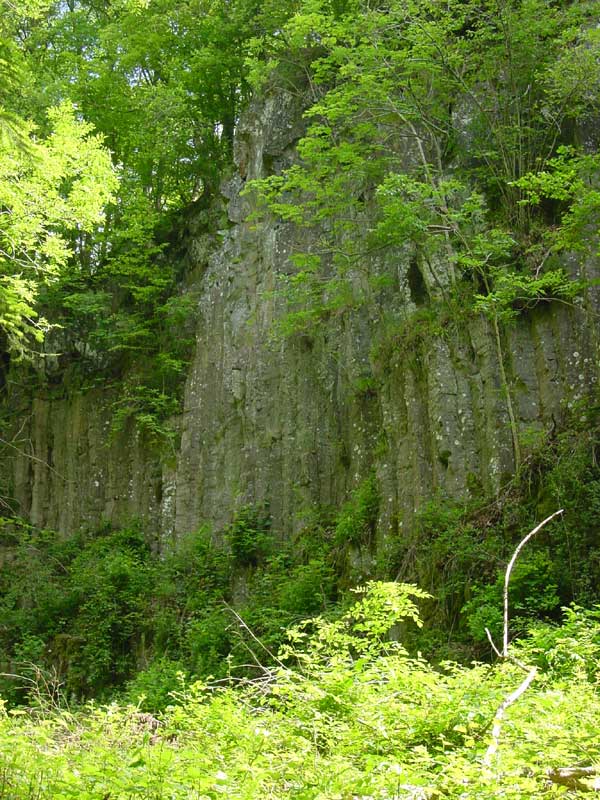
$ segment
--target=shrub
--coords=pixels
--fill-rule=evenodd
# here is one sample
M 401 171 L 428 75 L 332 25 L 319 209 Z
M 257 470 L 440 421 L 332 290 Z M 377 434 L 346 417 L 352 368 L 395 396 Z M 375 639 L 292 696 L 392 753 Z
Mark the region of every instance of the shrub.
M 538 551 L 522 557 L 517 563 L 512 573 L 509 593 L 511 613 L 511 628 L 514 633 L 524 633 L 534 619 L 556 615 L 560 606 L 560 599 L 557 593 L 556 570 L 554 565 L 547 554 Z M 505 568 L 499 571 L 495 582 L 491 584 L 474 584 L 472 591 L 472 598 L 464 604 L 462 611 L 469 633 L 475 641 L 482 642 L 486 640 L 485 627 L 489 629 L 496 640 L 501 640 L 503 591 Z
M 125 701 L 129 701 L 144 711 L 158 712 L 174 702 L 173 693 L 185 674 L 184 665 L 180 662 L 163 655 L 155 657 L 146 668 L 138 672 L 132 680 L 127 683 L 124 695 Z

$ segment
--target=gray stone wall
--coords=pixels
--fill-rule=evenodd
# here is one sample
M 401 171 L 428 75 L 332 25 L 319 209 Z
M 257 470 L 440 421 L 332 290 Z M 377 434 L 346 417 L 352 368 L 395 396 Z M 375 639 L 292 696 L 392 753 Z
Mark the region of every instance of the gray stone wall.
M 67 532 L 106 521 L 121 523 L 140 518 L 163 545 L 208 521 L 217 528 L 229 521 L 235 509 L 245 503 L 269 501 L 276 531 L 291 532 L 312 508 L 337 505 L 375 468 L 381 492 L 380 535 L 409 528 L 416 508 L 438 491 L 459 499 L 478 486 L 495 492 L 515 469 L 513 447 L 493 330 L 483 320 L 433 336 L 419 349 L 397 345 L 383 360 L 373 355 L 382 317 L 401 320 L 414 311 L 408 253 L 388 254 L 396 278 L 377 306 L 333 320 L 316 335 L 281 341 L 271 337 L 278 304 L 272 292 L 297 239 L 307 234 L 275 221 L 256 226 L 245 221 L 249 201 L 239 195 L 246 180 L 280 168 L 294 159 L 294 146 L 304 127 L 298 98 L 273 91 L 249 110 L 236 133 L 237 172 L 222 188 L 228 202 L 229 228 L 220 232 L 205 269 L 197 270 L 197 329 L 195 353 L 186 382 L 183 414 L 175 423 L 182 435 L 175 451 L 148 445 L 135 429 L 110 437 L 110 396 L 99 389 L 58 400 L 34 398 L 13 429 L 17 450 L 4 448 L 2 469 L 13 476 L 11 491 L 21 513 L 37 524 Z M 598 293 L 594 289 L 570 307 L 551 303 L 527 312 L 503 332 L 503 350 L 518 424 L 524 439 L 559 422 L 564 409 L 585 397 L 598 382 Z M 573 275 L 595 276 L 597 264 L 581 265 L 574 259 L 565 264 Z

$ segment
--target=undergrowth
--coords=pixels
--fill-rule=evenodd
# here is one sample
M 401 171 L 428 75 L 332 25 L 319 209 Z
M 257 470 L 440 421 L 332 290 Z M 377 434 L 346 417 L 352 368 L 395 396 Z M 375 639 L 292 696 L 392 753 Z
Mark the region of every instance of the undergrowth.
M 599 613 L 570 609 L 562 626 L 539 625 L 520 643 L 518 658 L 538 665 L 542 672 L 524 696 L 507 711 L 493 759 L 486 762 L 495 712 L 521 679 L 520 669 L 512 663 L 459 665 L 450 661 L 436 668 L 420 657 L 411 657 L 401 642 L 388 640 L 390 628 L 407 630 L 421 624 L 416 605 L 425 594 L 409 584 L 372 583 L 359 589 L 359 600 L 334 622 L 320 616 L 287 630 L 287 642 L 270 666 L 262 666 L 254 679 L 185 682 L 182 675 L 170 695 L 171 704 L 157 717 L 140 711 L 139 705 L 88 705 L 75 711 L 64 707 L 0 710 L 0 799 L 7 800 L 81 799 L 214 800 L 220 796 L 239 800 L 299 798 L 306 800 L 442 799 L 579 797 L 590 786 L 584 779 L 565 788 L 551 781 L 552 770 L 568 766 L 593 770 L 600 764 L 600 742 L 598 738 L 600 630 Z M 259 661 L 261 645 L 254 642 L 254 653 Z

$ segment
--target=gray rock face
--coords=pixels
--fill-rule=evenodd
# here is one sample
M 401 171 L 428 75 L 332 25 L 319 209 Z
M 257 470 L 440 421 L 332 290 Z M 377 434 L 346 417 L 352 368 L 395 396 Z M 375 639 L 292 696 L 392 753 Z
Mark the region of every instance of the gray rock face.
M 401 321 L 418 308 L 410 259 L 405 253 L 392 256 L 395 282 L 382 297 L 380 306 L 334 319 L 316 335 L 276 341 L 271 334 L 279 302 L 273 294 L 279 272 L 284 272 L 300 231 L 274 221 L 256 227 L 245 221 L 250 200 L 240 195 L 246 180 L 277 170 L 294 159 L 294 146 L 304 127 L 298 99 L 278 91 L 252 106 L 236 133 L 237 174 L 224 185 L 230 223 L 199 274 L 196 349 L 186 382 L 183 412 L 177 423 L 182 437 L 174 453 L 150 446 L 132 429 L 111 438 L 108 396 L 100 390 L 59 400 L 34 398 L 15 426 L 17 450 L 4 449 L 3 470 L 12 474 L 11 499 L 31 522 L 65 532 L 106 521 L 121 523 L 140 518 L 162 546 L 207 522 L 219 528 L 242 503 L 269 502 L 275 529 L 289 534 L 314 507 L 338 506 L 374 468 L 381 492 L 379 536 L 409 529 L 416 509 L 436 492 L 463 498 L 476 485 L 495 492 L 515 468 L 506 394 L 501 383 L 497 344 L 490 326 L 482 319 L 463 329 L 448 329 L 430 336 L 418 347 L 399 341 L 382 356 L 373 352 L 380 317 Z M 502 333 L 504 358 L 518 430 L 526 437 L 555 424 L 566 407 L 585 397 L 598 381 L 598 295 L 590 291 L 572 307 L 550 304 L 527 313 Z M 575 276 L 585 268 L 574 260 L 568 267 Z M 586 264 L 587 278 L 598 271 L 598 264 Z

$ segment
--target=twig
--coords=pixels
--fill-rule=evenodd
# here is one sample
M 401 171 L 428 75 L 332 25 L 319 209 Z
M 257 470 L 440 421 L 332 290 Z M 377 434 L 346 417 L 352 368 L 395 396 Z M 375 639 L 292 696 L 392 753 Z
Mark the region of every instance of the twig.
M 229 605 L 226 601 L 222 602 L 227 609 L 236 619 L 242 627 L 252 638 L 271 658 L 276 663 L 285 670 L 287 670 L 287 668 L 279 658 L 256 636 L 236 610 Z M 257 663 L 262 667 L 262 666 L 257 659 Z
M 496 655 L 500 658 L 502 658 L 503 654 L 498 650 L 494 642 L 490 632 L 488 628 L 486 626 L 485 631 L 486 635 L 491 646 Z
M 16 451 L 19 455 L 41 464 L 50 471 L 55 474 L 63 481 L 67 483 L 71 483 L 71 481 L 59 472 L 47 462 L 32 454 L 30 454 L 22 450 L 12 443 L 0 437 L 0 445 L 6 446 Z

